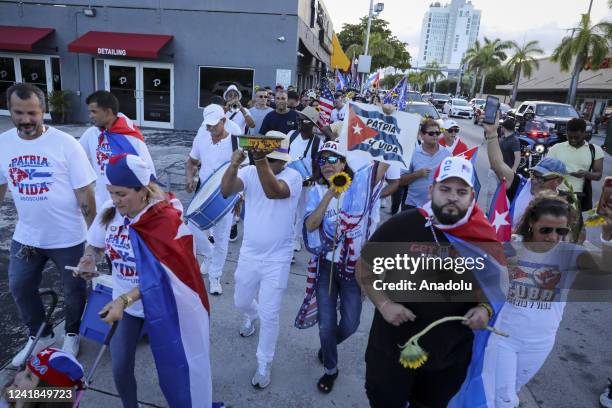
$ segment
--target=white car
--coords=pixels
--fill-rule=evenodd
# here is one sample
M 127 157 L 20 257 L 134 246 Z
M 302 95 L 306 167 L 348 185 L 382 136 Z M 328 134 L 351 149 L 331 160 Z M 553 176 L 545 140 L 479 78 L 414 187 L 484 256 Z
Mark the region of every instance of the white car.
M 469 105 L 467 101 L 463 99 L 454 98 L 446 102 L 443 108 L 443 113 L 448 114 L 450 118 L 454 116 L 458 117 L 462 117 L 471 119 L 473 115 L 473 108 Z

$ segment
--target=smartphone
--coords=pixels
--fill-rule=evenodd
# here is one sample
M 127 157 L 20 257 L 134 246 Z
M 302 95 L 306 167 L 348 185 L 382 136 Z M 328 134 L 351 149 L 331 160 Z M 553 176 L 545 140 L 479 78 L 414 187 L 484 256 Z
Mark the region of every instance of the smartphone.
M 611 209 L 612 207 L 612 177 L 608 176 L 604 180 L 602 187 L 602 190 L 598 205 L 597 206 L 597 214 L 602 216 L 606 216 L 606 208 Z
M 484 114 L 483 123 L 490 124 L 494 124 L 495 122 L 496 116 L 500 106 L 499 98 L 492 96 L 487 96 L 486 102 L 484 110 Z

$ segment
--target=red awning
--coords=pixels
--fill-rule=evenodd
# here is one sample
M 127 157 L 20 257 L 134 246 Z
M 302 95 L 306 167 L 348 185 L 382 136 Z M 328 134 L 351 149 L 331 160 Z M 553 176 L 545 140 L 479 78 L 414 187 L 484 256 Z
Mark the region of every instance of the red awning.
M 26 27 L 8 26 L 0 26 L 0 49 L 18 51 L 25 51 L 29 52 L 33 51 L 33 45 L 55 31 L 53 28 Z
M 72 52 L 85 53 L 106 56 L 141 58 L 156 59 L 161 48 L 165 46 L 174 37 L 167 35 L 143 34 L 108 32 L 90 31 L 68 45 L 68 50 Z

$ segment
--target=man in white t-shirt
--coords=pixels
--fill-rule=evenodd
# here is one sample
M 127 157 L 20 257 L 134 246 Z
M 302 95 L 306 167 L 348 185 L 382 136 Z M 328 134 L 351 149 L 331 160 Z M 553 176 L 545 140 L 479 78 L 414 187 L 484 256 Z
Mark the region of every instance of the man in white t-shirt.
M 318 153 L 321 140 L 314 132 L 321 115 L 313 107 L 307 107 L 302 111 L 298 111 L 298 130 L 289 132 L 290 144 L 289 153 L 293 161 L 301 161 L 300 165 L 302 177 L 304 181 L 308 180 L 307 184 L 312 184 L 310 178 L 312 177 L 313 161 Z M 302 246 L 301 241 L 303 221 L 310 186 L 304 186 L 301 193 L 296 212 L 296 216 L 294 228 L 294 251 L 300 251 Z
M 74 277 L 65 267 L 77 265 L 83 253 L 87 228 L 95 218 L 96 210 L 93 186 L 96 176 L 82 148 L 72 136 L 44 124 L 45 98 L 43 92 L 32 84 L 18 83 L 7 90 L 8 107 L 15 127 L 0 135 L 0 204 L 9 187 L 19 217 L 11 243 L 8 273 L 10 290 L 19 310 L 23 323 L 28 326 L 30 338 L 27 344 L 12 360 L 13 366 L 19 366 L 25 361 L 29 347 L 33 345 L 35 336 L 44 319 L 44 309 L 38 290 L 46 263 L 50 258 L 58 269 L 62 279 L 66 317 L 63 350 L 77 356 L 79 349 L 79 329 L 86 298 L 86 284 L 82 279 Z M 32 352 L 37 353 L 55 342 L 52 326 L 47 326 Z
M 199 177 L 200 183 L 204 183 L 217 169 L 231 159 L 232 153 L 237 147 L 237 142 L 226 129 L 225 125 L 228 120 L 224 115 L 223 108 L 215 104 L 210 104 L 204 110 L 204 120 L 193 142 L 192 148 L 186 163 L 186 191 L 192 193 L 196 188 L 194 176 L 199 165 Z M 208 271 L 209 277 L 209 290 L 212 295 L 222 295 L 222 287 L 220 281 L 228 250 L 229 238 L 234 212 L 230 211 L 221 218 L 211 229 L 214 239 L 213 248 L 205 233 L 192 224 L 188 224 L 196 241 L 196 248 L 206 257 L 201 266 L 202 271 Z
M 345 104 L 344 101 L 344 97 L 342 93 L 338 93 L 334 95 L 334 107 L 335 107 L 332 111 L 330 119 L 331 123 L 339 122 L 343 121 L 346 113 L 343 109 Z
M 287 285 L 292 253 L 293 224 L 297 205 L 302 187 L 302 178 L 298 172 L 285 166 L 291 159 L 289 153 L 289 138 L 278 131 L 271 131 L 266 134 L 285 137 L 279 148 L 271 152 L 253 152 L 255 164 L 238 170 L 246 155 L 239 149 L 232 154 L 232 162 L 222 179 L 221 192 L 225 197 L 244 190 L 245 206 L 244 234 L 235 276 L 234 302 L 237 308 L 247 316 L 239 334 L 244 337 L 251 336 L 255 331 L 255 320 L 260 320 L 260 332 L 257 353 L 258 367 L 251 382 L 254 387 L 265 388 L 270 384 L 270 372 L 279 330 L 279 315 L 282 297 Z
M 155 177 L 155 168 L 150 154 L 139 129 L 133 122 L 119 111 L 119 103 L 116 97 L 108 91 L 100 90 L 89 95 L 86 100 L 88 107 L 90 119 L 94 125 L 86 130 L 79 140 L 92 166 L 98 174 L 95 191 L 97 209 L 101 207 L 107 201 L 111 199 L 106 187 L 106 180 L 105 169 L 110 157 L 124 153 L 138 155 L 149 165 Z
M 225 117 L 235 122 L 240 128 L 242 132 L 238 134 L 245 134 L 247 127 L 250 129 L 255 127 L 255 123 L 248 109 L 242 106 L 241 102 L 242 96 L 236 85 L 232 84 L 226 90 L 223 95 L 225 102 Z
M 249 130 L 249 133 L 254 135 L 259 134 L 261 126 L 266 115 L 273 110 L 271 107 L 267 106 L 268 94 L 264 88 L 257 90 L 255 97 L 255 106 L 249 110 L 250 113 L 255 123 L 255 126 Z

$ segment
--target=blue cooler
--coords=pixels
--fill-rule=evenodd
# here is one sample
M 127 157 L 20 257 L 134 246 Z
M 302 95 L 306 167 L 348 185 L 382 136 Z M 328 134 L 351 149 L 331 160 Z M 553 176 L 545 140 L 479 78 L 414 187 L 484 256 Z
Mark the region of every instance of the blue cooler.
M 108 303 L 112 301 L 112 277 L 109 275 L 100 275 L 92 280 L 93 289 L 89 296 L 83 315 L 80 327 L 80 335 L 102 344 L 111 327 L 110 325 L 101 320 L 98 314 L 101 309 Z

